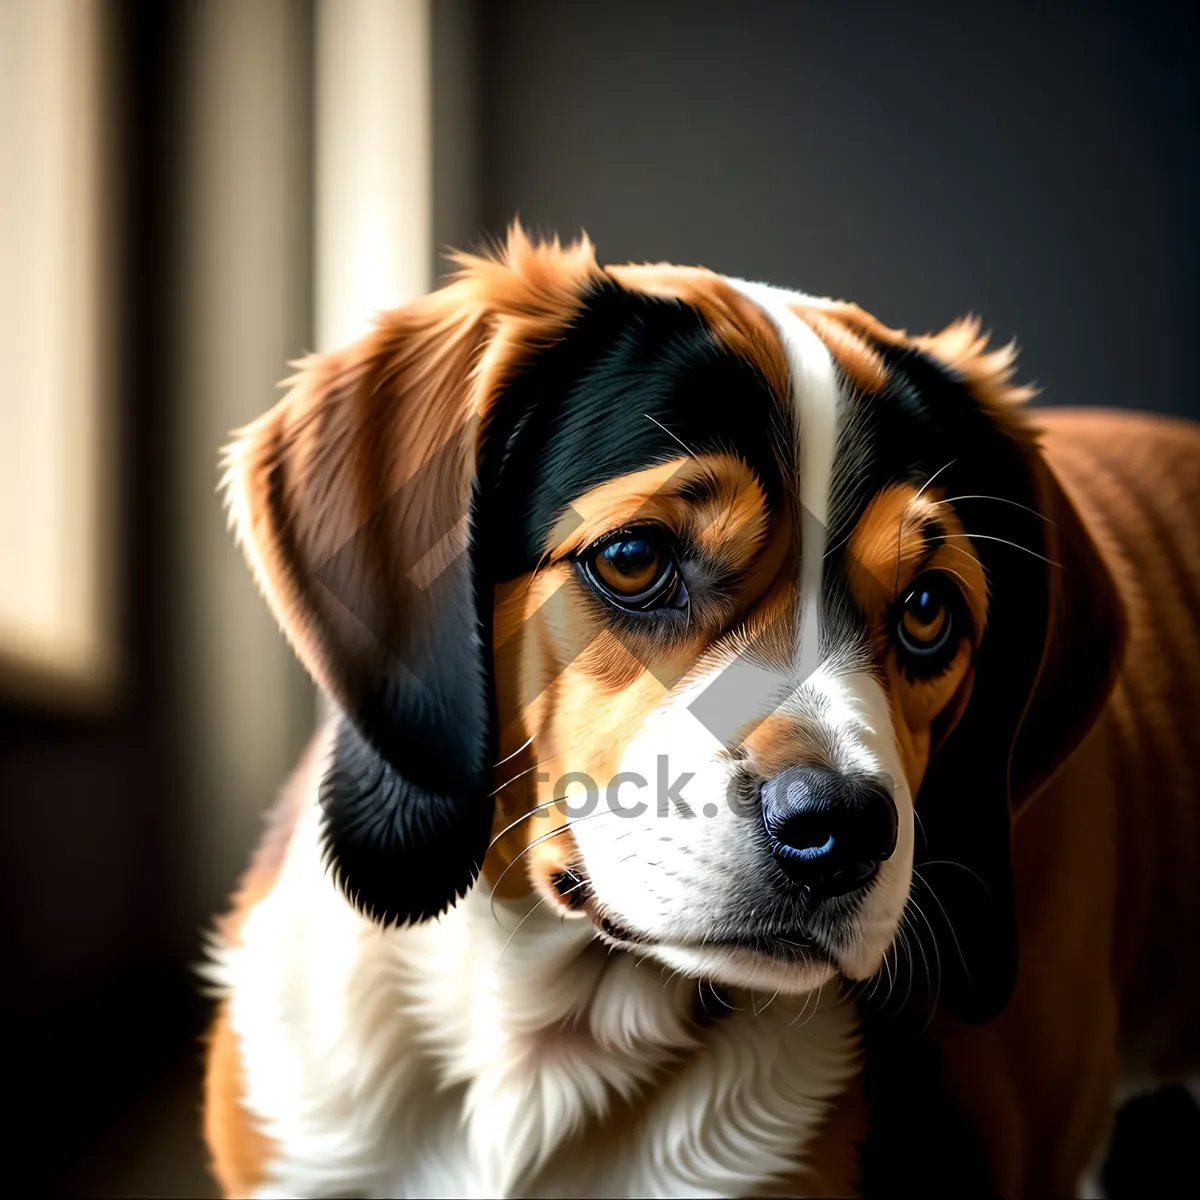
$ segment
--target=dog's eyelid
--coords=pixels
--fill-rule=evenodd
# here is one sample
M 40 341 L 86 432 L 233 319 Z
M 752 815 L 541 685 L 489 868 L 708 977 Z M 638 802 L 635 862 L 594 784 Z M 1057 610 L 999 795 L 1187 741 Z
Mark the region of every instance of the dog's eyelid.
M 943 540 L 946 535 L 946 527 L 934 519 L 921 529 L 924 536 L 929 530 L 927 543 L 920 558 L 889 587 L 888 606 L 900 603 L 912 590 L 922 576 L 933 575 L 944 576 L 954 587 L 959 596 L 970 610 L 972 599 L 972 585 L 961 573 L 950 566 L 931 565 L 946 546 L 952 544 Z
M 590 539 L 584 544 L 563 556 L 579 561 L 596 555 L 607 546 L 623 538 L 655 537 L 663 540 L 664 548 L 674 553 L 683 548 L 683 540 L 678 531 L 661 520 L 646 518 L 619 525 Z

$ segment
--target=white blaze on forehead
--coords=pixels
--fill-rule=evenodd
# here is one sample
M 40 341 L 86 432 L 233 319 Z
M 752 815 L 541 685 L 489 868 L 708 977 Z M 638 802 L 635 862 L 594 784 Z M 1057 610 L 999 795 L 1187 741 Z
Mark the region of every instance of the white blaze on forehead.
M 730 278 L 729 284 L 747 296 L 767 314 L 777 331 L 789 365 L 792 407 L 795 415 L 802 560 L 799 656 L 802 678 L 819 666 L 820 602 L 827 535 L 830 524 L 830 500 L 834 456 L 841 417 L 842 402 L 834 360 L 822 340 L 789 306 L 812 302 L 810 297 L 760 284 Z

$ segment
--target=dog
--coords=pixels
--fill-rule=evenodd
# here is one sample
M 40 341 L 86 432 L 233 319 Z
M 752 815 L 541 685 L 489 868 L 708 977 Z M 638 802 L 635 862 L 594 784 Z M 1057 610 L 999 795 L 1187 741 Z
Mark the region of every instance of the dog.
M 873 1099 L 867 1018 L 883 994 L 908 1012 L 919 995 L 934 1081 L 998 1195 L 1072 1195 L 1103 1149 L 1120 1085 L 1191 1077 L 1200 1061 L 1197 752 L 1192 730 L 1200 684 L 1200 431 L 1185 422 L 1132 414 L 1032 410 L 1014 380 L 1014 348 L 990 349 L 974 318 L 912 338 L 854 306 L 674 265 L 598 266 L 590 241 L 533 243 L 515 224 L 501 250 L 465 257 L 440 291 L 393 313 L 349 349 L 303 360 L 283 401 L 236 436 L 225 458 L 229 518 L 262 593 L 333 709 L 284 791 L 218 934 L 210 971 L 221 993 L 208 1047 L 204 1123 L 215 1175 L 228 1195 L 852 1195 L 901 1177 L 906 1133 L 932 1120 L 899 1067 L 889 1075 L 909 1109 Z M 878 1172 L 865 1166 L 872 1136 L 900 1149 Z

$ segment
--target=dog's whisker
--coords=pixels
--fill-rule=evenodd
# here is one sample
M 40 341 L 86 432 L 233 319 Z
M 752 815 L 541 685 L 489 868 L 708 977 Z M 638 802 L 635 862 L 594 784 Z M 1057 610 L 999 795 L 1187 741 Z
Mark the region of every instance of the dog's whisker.
M 825 985 L 823 982 L 815 989 L 806 994 L 804 1002 L 799 1014 L 789 1024 L 788 1029 L 800 1022 L 800 1028 L 804 1028 L 820 1009 L 821 996 Z M 812 1013 L 806 1016 L 808 1009 L 810 996 L 813 1000 Z
M 955 460 L 950 460 L 928 477 L 911 501 L 907 504 L 901 514 L 898 529 L 895 555 L 896 559 L 896 577 L 893 586 L 893 592 L 898 592 L 902 559 L 901 554 L 902 544 L 910 509 L 921 497 L 939 475 L 954 464 Z
M 964 864 L 956 861 L 948 860 L 923 860 L 921 864 L 924 867 L 940 865 L 945 865 L 958 868 L 963 870 L 975 878 L 980 884 L 989 897 L 992 895 L 991 890 L 981 876 L 975 871 Z
M 533 765 L 519 772 L 494 790 L 489 794 L 488 798 L 493 798 L 517 781 L 537 769 L 539 764 L 535 762 Z
M 941 911 L 954 942 L 961 964 L 969 982 L 971 982 L 970 971 L 956 931 L 947 911 L 933 888 L 925 878 L 914 867 L 913 875 L 921 882 Z
M 1053 567 L 1061 568 L 1062 564 L 1011 540 L 990 535 L 975 533 L 952 534 L 954 533 L 938 535 L 934 540 L 966 539 L 971 541 L 986 540 L 1005 545 L 1028 554 Z
M 954 465 L 957 459 L 950 460 L 928 477 L 916 494 L 913 500 L 919 500 L 924 493 L 941 474 L 950 467 Z
M 883 1002 L 885 1006 L 890 1004 L 894 989 L 895 982 L 891 964 L 886 952 L 881 962 L 883 969 L 886 973 L 887 979 L 887 991 Z
M 949 504 L 967 500 L 987 500 L 1009 505 L 1023 510 L 1049 524 L 1057 526 L 1057 522 L 1032 507 L 1028 506 L 1007 498 L 982 494 L 967 494 L 944 498 L 940 503 Z
M 709 990 L 717 999 L 725 1007 L 731 1011 L 742 1011 L 739 1006 L 735 1006 L 728 1002 L 721 993 L 714 986 L 710 985 Z
M 568 827 L 564 824 L 533 840 L 524 847 L 503 870 L 493 885 L 490 900 L 490 907 L 493 918 L 499 923 L 499 919 L 495 911 L 495 902 L 496 894 L 505 877 L 511 869 L 519 863 L 524 856 L 538 845 L 566 831 Z
M 813 995 L 811 990 L 804 993 L 804 1001 L 800 1006 L 800 1010 L 791 1020 L 787 1022 L 787 1027 L 790 1028 L 800 1020 L 809 1009 L 809 1002 Z
M 789 1024 L 788 1028 L 792 1027 L 798 1022 L 802 1021 L 808 1009 L 811 997 L 813 993 L 811 991 L 805 994 L 802 1004 L 796 1015 Z
M 677 435 L 665 425 L 650 414 L 645 413 L 644 416 L 659 427 L 664 432 L 681 446 L 687 453 L 690 458 L 697 459 L 698 455 Z
M 863 996 L 864 1003 L 868 1003 L 872 1001 L 877 993 L 882 983 L 884 976 L 881 962 L 880 967 L 870 979 L 861 981 L 861 986 L 865 989 L 869 988 Z
M 962 583 L 963 587 L 969 589 L 969 584 L 965 577 L 959 572 L 950 568 L 941 568 L 945 574 L 951 575 Z M 956 549 L 962 550 L 960 547 L 952 547 Z
M 936 968 L 936 981 L 932 973 L 929 961 L 925 953 L 924 946 L 918 929 L 914 926 L 914 936 L 921 952 L 929 985 L 933 992 L 932 1003 L 922 1032 L 927 1029 L 935 1014 L 940 997 L 942 975 L 939 950 L 933 928 L 928 918 L 917 902 L 910 896 L 908 905 L 924 923 L 930 934 L 932 951 Z
M 751 997 L 753 1013 L 755 1017 L 761 1016 L 771 1005 L 779 994 L 781 984 L 775 990 L 762 1008 L 754 1007 L 754 991 L 751 992 Z
M 489 850 L 493 847 L 505 836 L 523 822 L 533 817 L 538 813 L 565 801 L 565 797 L 556 797 L 551 800 L 535 806 L 515 819 L 501 832 L 493 837 L 488 846 Z
M 498 966 L 503 957 L 505 952 L 520 929 L 527 920 L 546 903 L 546 897 L 542 897 L 521 919 L 510 933 L 496 961 Z
M 914 803 L 912 810 L 915 823 L 923 838 L 927 836 L 919 810 Z
M 907 1005 L 911 996 L 915 971 L 915 956 L 910 935 L 910 931 L 907 926 L 907 913 L 902 918 L 899 931 L 903 953 L 907 961 L 907 978 L 904 997 L 899 1005 L 900 1009 L 904 1009 Z
M 990 574 L 986 566 L 982 563 L 978 557 L 961 546 L 954 544 L 947 544 L 946 548 L 962 555 L 977 566 L 984 574 L 986 578 L 990 579 Z
M 531 735 L 523 744 L 500 760 L 494 764 L 492 769 L 494 770 L 518 755 L 530 746 L 534 740 L 534 735 Z

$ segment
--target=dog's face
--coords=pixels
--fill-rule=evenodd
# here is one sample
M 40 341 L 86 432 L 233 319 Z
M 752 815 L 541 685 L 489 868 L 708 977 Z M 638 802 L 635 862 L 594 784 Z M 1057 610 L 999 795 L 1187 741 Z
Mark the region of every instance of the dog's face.
M 878 971 L 902 924 L 918 867 L 960 866 L 983 890 L 955 907 L 961 880 L 930 894 L 956 941 L 975 901 L 989 912 L 978 931 L 1004 982 L 1011 975 L 1007 867 L 1010 755 L 1045 656 L 1054 616 L 1043 511 L 1053 502 L 1008 384 L 1012 355 L 986 352 L 971 323 L 911 341 L 853 308 L 681 268 L 597 268 L 588 248 L 532 247 L 515 232 L 506 262 L 468 261 L 463 277 L 346 354 L 313 363 L 290 398 L 242 437 L 230 456 L 234 514 L 261 582 L 310 668 L 346 711 L 346 727 L 325 797 L 329 853 L 350 896 L 385 921 L 433 916 L 482 869 L 501 894 L 529 888 L 609 941 L 713 981 L 803 993 L 837 973 L 864 980 Z M 1065 746 L 1085 719 L 1083 692 L 1062 723 Z
M 872 976 L 893 941 L 909 894 L 916 795 L 935 731 L 970 685 L 971 660 L 986 625 L 987 589 L 982 566 L 952 502 L 929 470 L 889 458 L 871 419 L 880 395 L 846 388 L 829 348 L 803 319 L 800 298 L 770 295 L 760 305 L 726 282 L 709 280 L 710 300 L 744 325 L 742 354 L 720 338 L 698 309 L 636 290 L 638 272 L 628 271 L 584 298 L 569 334 L 510 378 L 494 419 L 511 421 L 555 398 L 539 432 L 526 431 L 513 489 L 500 506 L 512 524 L 489 528 L 489 538 L 516 542 L 524 559 L 503 571 L 495 609 L 496 685 L 502 712 L 502 757 L 533 741 L 505 765 L 522 801 L 501 804 L 498 821 L 517 822 L 510 847 L 549 901 L 595 921 L 605 936 L 684 970 L 729 983 L 805 991 L 838 969 L 856 979 Z M 525 773 L 535 762 L 539 786 L 530 790 Z

